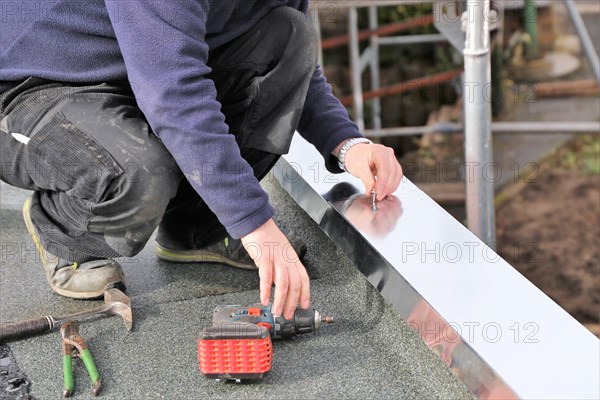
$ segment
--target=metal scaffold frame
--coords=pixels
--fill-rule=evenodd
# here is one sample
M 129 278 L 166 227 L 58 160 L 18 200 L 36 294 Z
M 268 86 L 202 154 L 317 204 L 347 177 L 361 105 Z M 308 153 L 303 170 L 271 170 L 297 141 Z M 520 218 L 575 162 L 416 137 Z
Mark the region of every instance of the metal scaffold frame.
M 474 234 L 491 247 L 495 249 L 495 229 L 494 186 L 492 180 L 485 179 L 485 169 L 490 166 L 493 161 L 491 126 L 491 102 L 485 100 L 485 91 L 481 89 L 484 82 L 491 82 L 491 68 L 489 24 L 490 6 L 490 0 L 467 0 L 466 29 L 466 36 L 465 47 L 463 51 L 465 72 L 463 89 L 465 90 L 472 84 L 477 84 L 467 99 L 463 98 L 464 112 L 465 162 L 474 168 L 467 168 L 466 204 L 468 227 Z
M 490 20 L 498 20 L 501 29 L 502 18 L 491 18 L 490 0 L 465 0 L 462 25 L 466 31 L 466 41 L 444 32 L 436 34 L 393 36 L 393 34 L 418 26 L 427 25 L 444 18 L 443 8 L 452 3 L 460 3 L 453 0 L 430 1 L 426 0 L 339 0 L 334 3 L 339 7 L 348 7 L 348 36 L 322 40 L 319 61 L 323 65 L 322 50 L 345 44 L 349 47 L 352 95 L 341 99 L 343 105 L 352 106 L 354 120 L 365 135 L 376 140 L 384 137 L 416 135 L 431 132 L 465 132 L 465 161 L 467 165 L 474 166 L 473 175 L 467 182 L 467 212 L 469 229 L 490 246 L 494 248 L 495 236 L 493 198 L 493 183 L 484 181 L 481 169 L 493 161 L 491 138 L 492 132 L 544 132 L 548 133 L 581 132 L 599 132 L 600 127 L 597 122 L 573 122 L 555 123 L 533 122 L 504 122 L 492 123 L 490 104 L 483 90 L 474 90 L 470 85 L 479 82 L 480 88 L 491 81 L 490 48 L 489 38 Z M 460 79 L 463 93 L 474 93 L 475 97 L 464 102 L 464 123 L 429 126 L 382 128 L 380 97 L 403 93 L 448 81 Z M 379 50 L 381 46 L 442 42 L 449 41 L 462 52 L 465 61 L 463 77 L 461 69 L 449 71 L 382 88 L 380 82 L 380 65 Z M 415 5 L 433 2 L 436 7 L 433 15 L 379 27 L 377 19 L 377 6 L 409 4 Z M 600 63 L 588 33 L 572 0 L 564 0 L 581 41 L 595 78 L 600 82 Z M 358 31 L 358 7 L 368 7 L 368 31 Z M 364 93 L 362 85 L 362 74 L 368 67 L 371 73 L 371 91 Z M 371 129 L 366 129 L 364 110 L 365 99 L 371 101 Z M 311 10 L 312 18 L 319 33 L 321 32 L 317 6 Z M 450 23 L 444 22 L 446 26 L 453 25 L 460 30 L 461 18 L 459 13 Z M 361 54 L 359 42 L 368 39 L 368 44 Z

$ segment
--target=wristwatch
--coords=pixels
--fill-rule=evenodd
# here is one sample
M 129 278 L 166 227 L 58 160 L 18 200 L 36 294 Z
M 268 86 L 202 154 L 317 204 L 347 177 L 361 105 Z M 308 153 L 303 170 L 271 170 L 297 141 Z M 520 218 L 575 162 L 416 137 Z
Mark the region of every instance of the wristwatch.
M 348 140 L 344 143 L 340 149 L 337 157 L 338 159 L 338 167 L 344 171 L 347 171 L 345 165 L 345 155 L 349 149 L 353 146 L 357 144 L 363 143 L 368 144 L 372 144 L 372 141 L 363 137 L 358 138 L 352 138 Z

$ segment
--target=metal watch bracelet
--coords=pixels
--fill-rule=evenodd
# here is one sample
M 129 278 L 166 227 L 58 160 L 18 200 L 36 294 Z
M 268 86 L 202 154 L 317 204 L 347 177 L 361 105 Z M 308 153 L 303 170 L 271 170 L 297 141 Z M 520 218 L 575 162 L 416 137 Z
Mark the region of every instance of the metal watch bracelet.
M 368 144 L 372 144 L 372 141 L 363 137 L 358 138 L 352 138 L 348 140 L 344 143 L 340 149 L 337 157 L 338 159 L 338 167 L 344 171 L 347 171 L 345 165 L 345 155 L 349 149 L 353 146 L 357 144 L 363 143 Z

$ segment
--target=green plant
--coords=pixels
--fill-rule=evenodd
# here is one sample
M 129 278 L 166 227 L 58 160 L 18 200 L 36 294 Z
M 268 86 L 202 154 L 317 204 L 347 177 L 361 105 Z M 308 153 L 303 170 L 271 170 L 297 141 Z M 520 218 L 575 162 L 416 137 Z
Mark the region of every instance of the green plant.
M 554 157 L 555 162 L 553 163 L 556 167 L 574 171 L 578 171 L 583 175 L 600 175 L 600 135 L 596 134 L 588 134 L 579 136 L 557 151 Z

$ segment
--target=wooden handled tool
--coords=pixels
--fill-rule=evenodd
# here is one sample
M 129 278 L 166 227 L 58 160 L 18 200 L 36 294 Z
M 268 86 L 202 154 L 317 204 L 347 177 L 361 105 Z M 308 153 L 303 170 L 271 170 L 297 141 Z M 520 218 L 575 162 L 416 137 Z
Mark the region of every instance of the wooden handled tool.
M 130 331 L 132 327 L 132 315 L 130 299 L 121 290 L 114 288 L 110 288 L 104 294 L 105 304 L 90 310 L 80 312 L 68 315 L 55 317 L 49 315 L 30 320 L 4 324 L 0 325 L 0 343 L 2 343 L 44 333 L 52 330 L 57 326 L 64 322 L 72 320 L 79 320 L 89 316 L 106 313 L 120 316 L 123 318 L 127 331 Z

